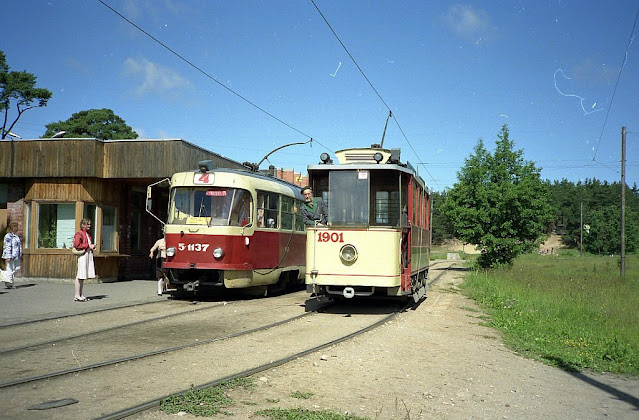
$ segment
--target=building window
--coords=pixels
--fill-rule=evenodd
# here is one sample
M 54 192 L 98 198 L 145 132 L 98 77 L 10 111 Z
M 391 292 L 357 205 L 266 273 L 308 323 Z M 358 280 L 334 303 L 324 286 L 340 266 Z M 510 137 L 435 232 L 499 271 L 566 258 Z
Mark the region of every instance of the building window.
M 116 208 L 111 206 L 103 206 L 102 209 L 102 218 L 101 241 L 101 251 L 117 251 L 116 244 Z
M 83 209 L 83 219 L 88 219 L 92 222 L 90 228 L 88 232 L 94 244 L 96 243 L 96 234 L 95 236 L 97 221 L 97 206 L 94 204 L 85 203 Z
M 71 248 L 75 231 L 75 203 L 60 203 L 50 204 L 41 203 L 38 205 L 37 232 L 37 248 Z
M 31 203 L 26 203 L 26 208 L 24 232 L 24 242 L 23 247 L 26 249 L 30 249 L 31 245 L 31 213 L 32 207 Z

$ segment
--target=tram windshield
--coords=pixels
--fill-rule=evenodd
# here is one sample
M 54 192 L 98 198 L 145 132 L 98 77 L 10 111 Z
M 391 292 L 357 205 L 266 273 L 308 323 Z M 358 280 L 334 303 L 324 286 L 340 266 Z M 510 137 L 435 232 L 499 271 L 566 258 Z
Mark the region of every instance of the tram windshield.
M 406 184 L 407 179 L 400 183 L 401 176 L 397 171 L 391 171 L 346 170 L 344 171 L 331 171 L 328 175 L 328 194 L 320 187 L 326 185 L 321 179 L 326 179 L 318 173 L 317 180 L 320 194 L 328 196 L 328 218 L 332 225 L 353 226 L 399 226 L 402 214 L 401 210 L 406 203 Z
M 331 223 L 338 225 L 368 225 L 369 215 L 369 186 L 370 180 L 369 171 L 334 171 L 329 173 L 329 187 L 328 212 Z
M 246 226 L 251 224 L 252 197 L 249 191 L 236 188 L 210 187 L 177 187 L 171 190 L 171 195 L 168 219 L 168 224 L 206 225 L 211 226 Z

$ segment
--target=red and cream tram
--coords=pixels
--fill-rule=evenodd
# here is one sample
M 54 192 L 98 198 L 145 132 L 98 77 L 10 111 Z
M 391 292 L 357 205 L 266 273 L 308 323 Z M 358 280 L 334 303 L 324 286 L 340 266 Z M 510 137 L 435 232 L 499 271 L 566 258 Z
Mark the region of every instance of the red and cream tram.
M 426 293 L 430 251 L 430 200 L 428 190 L 423 180 L 410 164 L 402 164 L 399 159 L 400 149 L 385 149 L 373 147 L 336 151 L 339 164 L 333 164 L 327 154 L 321 154 L 321 164 L 308 166 L 309 181 L 316 197 L 323 199 L 328 207 L 328 226 L 307 227 L 306 258 L 306 273 L 305 280 L 308 292 L 316 295 L 349 298 L 356 296 L 412 297 L 417 303 Z
M 258 172 L 228 169 L 210 170 L 208 160 L 199 164 L 200 170 L 175 173 L 170 180 L 168 219 L 165 225 L 166 259 L 163 265 L 169 283 L 178 293 L 217 288 L 251 288 L 261 293 L 271 290 L 285 289 L 288 284 L 303 284 L 306 236 L 301 218 L 297 213 L 302 197 L 298 186 Z

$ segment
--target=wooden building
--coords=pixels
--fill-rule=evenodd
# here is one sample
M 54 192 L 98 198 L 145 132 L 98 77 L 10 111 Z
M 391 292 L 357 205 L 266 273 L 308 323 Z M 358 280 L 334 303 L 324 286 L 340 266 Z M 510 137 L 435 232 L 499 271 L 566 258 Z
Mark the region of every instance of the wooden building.
M 211 159 L 216 167 L 243 168 L 240 163 L 194 145 L 180 139 L 166 140 L 124 140 L 62 139 L 9 140 L 0 141 L 0 232 L 3 236 L 9 221 L 18 221 L 20 226 L 18 233 L 23 242 L 22 277 L 37 278 L 74 278 L 76 273 L 76 257 L 71 253 L 72 239 L 84 217 L 92 220 L 91 235 L 97 245 L 95 260 L 97 276 L 103 281 L 126 280 L 136 278 L 151 278 L 154 274 L 148 250 L 162 234 L 161 224 L 145 211 L 146 187 L 165 178 L 170 178 L 173 173 L 197 168 L 197 161 Z M 168 200 L 168 188 L 158 188 L 154 193 L 153 213 L 165 219 Z

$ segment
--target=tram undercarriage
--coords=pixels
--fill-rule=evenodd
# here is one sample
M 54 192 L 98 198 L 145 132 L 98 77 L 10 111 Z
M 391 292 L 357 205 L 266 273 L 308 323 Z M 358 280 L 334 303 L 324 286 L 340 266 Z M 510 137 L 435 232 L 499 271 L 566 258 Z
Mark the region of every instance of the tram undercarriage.
M 402 292 L 400 286 L 389 287 L 375 286 L 323 285 L 312 283 L 307 285 L 307 292 L 312 294 L 340 299 L 344 298 L 349 299 L 356 297 L 379 298 L 399 298 L 411 296 L 417 304 L 426 294 L 428 286 L 427 282 L 428 270 L 424 270 L 411 276 L 411 290 Z M 316 273 L 310 273 L 312 277 Z
M 283 292 L 290 288 L 303 283 L 299 273 L 304 271 L 297 268 L 286 270 L 271 270 L 264 273 L 248 270 L 233 270 L 229 271 L 213 269 L 173 269 L 167 270 L 167 281 L 169 285 L 169 290 L 175 290 L 175 294 L 204 292 L 225 289 L 244 289 L 251 295 L 265 295 Z

